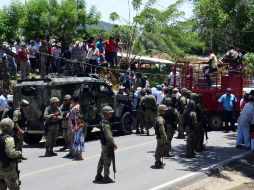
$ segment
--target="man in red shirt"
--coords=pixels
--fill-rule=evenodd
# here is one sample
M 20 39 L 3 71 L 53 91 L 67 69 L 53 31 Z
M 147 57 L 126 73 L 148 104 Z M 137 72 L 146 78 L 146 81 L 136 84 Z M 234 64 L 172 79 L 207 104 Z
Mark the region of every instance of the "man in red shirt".
M 21 78 L 21 79 L 25 79 L 29 76 L 30 72 L 30 64 L 28 58 L 28 50 L 26 49 L 26 45 L 25 43 L 21 43 L 21 50 L 18 51 L 18 57 L 20 62 Z
M 104 41 L 103 44 L 104 44 L 105 52 L 105 58 L 108 63 L 110 63 L 110 67 L 113 68 L 114 66 L 114 58 L 115 54 L 114 49 L 115 51 L 116 45 L 114 41 L 113 42 L 113 37 L 109 37 L 109 39 Z

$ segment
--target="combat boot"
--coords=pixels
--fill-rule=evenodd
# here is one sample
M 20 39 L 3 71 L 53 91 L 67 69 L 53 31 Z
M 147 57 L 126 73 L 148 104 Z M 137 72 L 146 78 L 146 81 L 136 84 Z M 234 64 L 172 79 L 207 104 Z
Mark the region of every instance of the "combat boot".
M 57 156 L 57 153 L 53 152 L 53 148 L 52 150 L 51 148 L 50 153 L 52 156 Z
M 164 168 L 164 164 L 160 161 L 155 161 L 155 163 L 154 168 L 159 169 L 160 169 Z
M 109 177 L 104 177 L 103 182 L 103 183 L 107 184 L 108 183 L 112 183 L 116 182 Z
M 94 181 L 97 182 L 102 182 L 104 178 L 103 177 L 101 174 L 97 174 Z
M 53 155 L 48 151 L 45 152 L 45 157 L 51 157 Z

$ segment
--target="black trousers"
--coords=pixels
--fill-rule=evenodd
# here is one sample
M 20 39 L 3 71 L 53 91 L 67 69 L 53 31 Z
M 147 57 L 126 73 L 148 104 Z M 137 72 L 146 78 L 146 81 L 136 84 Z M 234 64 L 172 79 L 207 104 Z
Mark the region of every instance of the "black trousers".
M 235 127 L 233 116 L 233 111 L 230 111 L 224 110 L 224 119 L 226 130 L 227 130 L 233 129 L 234 131 Z M 230 122 L 230 126 L 228 125 Z

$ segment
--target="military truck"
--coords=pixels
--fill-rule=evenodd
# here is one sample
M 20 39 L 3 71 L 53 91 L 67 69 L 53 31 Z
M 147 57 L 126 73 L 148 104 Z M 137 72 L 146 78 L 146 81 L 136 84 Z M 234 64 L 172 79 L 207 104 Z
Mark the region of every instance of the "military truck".
M 132 106 L 132 96 L 123 96 L 115 95 L 112 89 L 105 80 L 96 75 L 91 74 L 80 77 L 66 76 L 50 76 L 44 79 L 36 79 L 18 80 L 13 89 L 14 99 L 14 107 L 17 108 L 21 100 L 25 99 L 30 102 L 29 111 L 27 114 L 28 120 L 27 127 L 25 130 L 24 141 L 28 144 L 34 144 L 40 142 L 44 134 L 44 125 L 43 114 L 45 109 L 49 104 L 50 98 L 54 96 L 58 97 L 62 104 L 65 94 L 78 95 L 80 98 L 81 112 L 85 115 L 85 120 L 88 125 L 88 132 L 90 133 L 94 127 L 100 127 L 101 117 L 101 110 L 104 105 L 108 105 L 113 107 L 115 111 L 114 116 L 111 122 L 114 130 L 116 130 L 122 134 L 131 134 L 134 124 L 134 112 Z

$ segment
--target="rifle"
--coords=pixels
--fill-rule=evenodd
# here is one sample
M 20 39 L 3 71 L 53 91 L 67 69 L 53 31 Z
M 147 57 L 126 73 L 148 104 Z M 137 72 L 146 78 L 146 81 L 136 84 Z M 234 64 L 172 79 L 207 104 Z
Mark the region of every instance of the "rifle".
M 114 178 L 115 179 L 116 168 L 115 161 L 115 155 L 114 146 L 112 149 L 112 162 L 113 166 Z
M 15 162 L 16 168 L 16 172 L 18 177 L 18 181 L 19 185 L 21 185 L 20 176 L 20 171 L 18 167 L 18 160 L 16 158 Z

